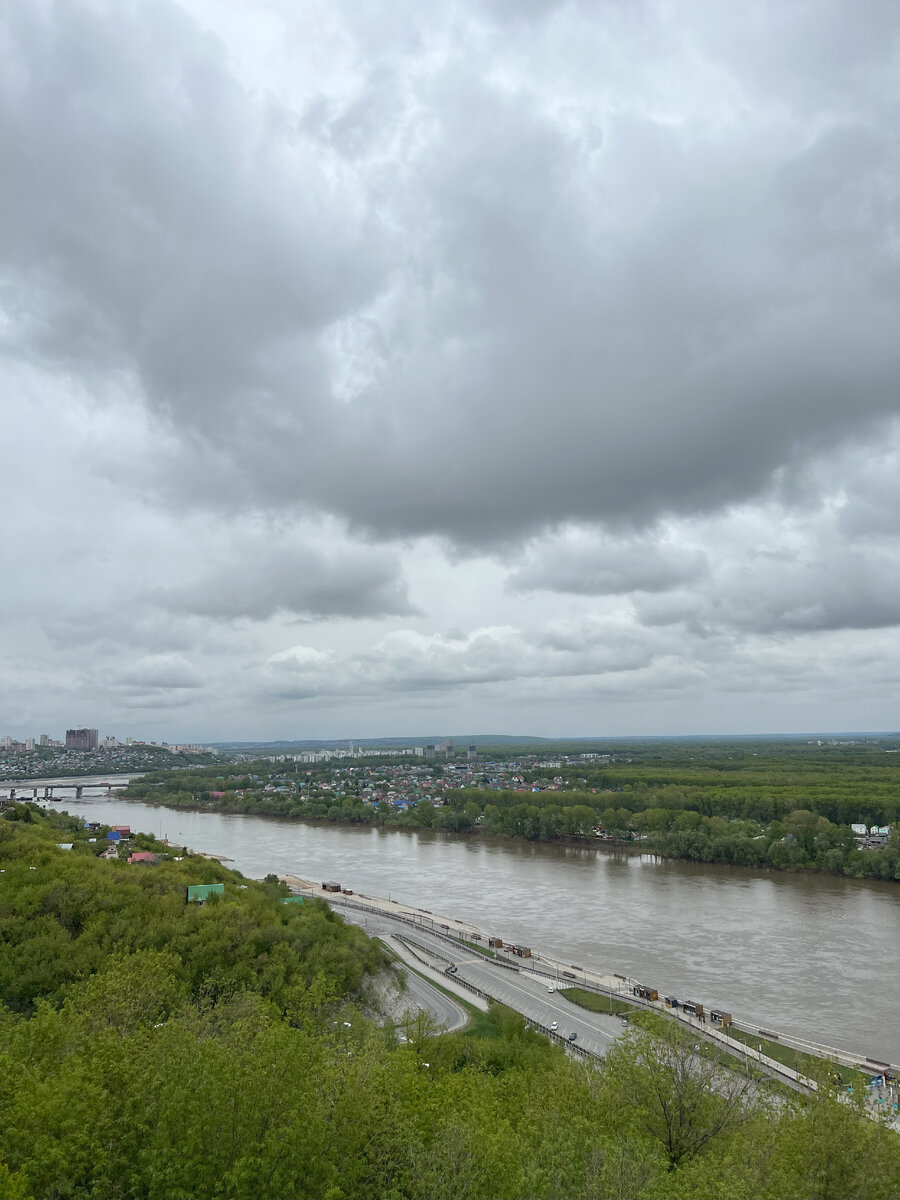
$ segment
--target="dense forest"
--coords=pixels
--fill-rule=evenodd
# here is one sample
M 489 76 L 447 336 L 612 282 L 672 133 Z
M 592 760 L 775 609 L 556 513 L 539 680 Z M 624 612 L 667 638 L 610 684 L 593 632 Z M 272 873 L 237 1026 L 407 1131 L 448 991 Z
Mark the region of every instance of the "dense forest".
M 900 759 L 877 746 L 824 751 L 790 742 L 749 750 L 746 745 L 691 746 L 693 761 L 685 761 L 685 747 L 677 743 L 671 764 L 662 762 L 663 748 L 654 746 L 653 762 L 530 768 L 522 791 L 492 785 L 460 786 L 440 770 L 402 805 L 366 799 L 351 771 L 265 763 L 155 773 L 134 781 L 123 796 L 179 807 L 202 808 L 336 822 L 363 823 L 545 841 L 598 839 L 671 858 L 764 868 L 823 871 L 863 878 L 900 881 Z M 893 827 L 885 846 L 860 848 L 850 827 L 852 823 Z
M 327 1200 L 483 1197 L 660 1198 L 697 1197 L 895 1200 L 900 1179 L 900 1138 L 860 1112 L 855 1099 L 832 1092 L 825 1079 L 816 1098 L 770 1092 L 757 1081 L 697 1050 L 674 1022 L 652 1017 L 615 1043 L 601 1067 L 570 1060 L 506 1010 L 494 1009 L 476 1036 L 437 1034 L 427 1021 L 409 1026 L 406 1042 L 361 1011 L 368 978 L 384 967 L 384 951 L 316 901 L 289 904 L 278 881 L 256 883 L 199 857 L 176 860 L 148 837 L 134 841 L 160 854 L 155 864 L 100 860 L 103 839 L 65 816 L 14 803 L 0 817 L 0 1192 L 7 1200 L 236 1198 L 313 1197 Z M 223 891 L 202 905 L 187 902 L 186 888 L 194 883 L 222 883 Z

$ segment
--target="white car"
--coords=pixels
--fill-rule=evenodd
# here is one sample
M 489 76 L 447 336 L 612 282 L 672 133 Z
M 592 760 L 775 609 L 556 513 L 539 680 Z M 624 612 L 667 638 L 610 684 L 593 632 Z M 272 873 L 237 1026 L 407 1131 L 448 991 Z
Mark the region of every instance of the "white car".
M 548 988 L 548 993 L 552 994 L 553 993 L 555 992 L 555 987 L 551 984 Z
M 559 1026 L 559 1022 L 555 1020 L 551 1022 L 550 1031 L 557 1031 Z

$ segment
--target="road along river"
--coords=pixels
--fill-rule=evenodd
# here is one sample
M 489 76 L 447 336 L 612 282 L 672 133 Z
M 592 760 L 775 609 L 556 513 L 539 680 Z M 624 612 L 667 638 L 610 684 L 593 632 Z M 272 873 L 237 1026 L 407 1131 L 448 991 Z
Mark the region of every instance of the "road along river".
M 227 856 L 245 875 L 292 874 L 315 880 L 334 879 L 349 888 L 465 920 L 503 938 L 601 973 L 620 972 L 668 994 L 734 1013 L 761 1028 L 782 1031 L 887 1061 L 900 1061 L 900 1026 L 896 1003 L 900 992 L 900 886 L 895 884 L 664 861 L 584 847 L 525 843 L 430 833 L 308 823 L 264 817 L 175 810 L 86 793 L 80 802 L 65 796 L 54 805 L 93 820 L 127 824 L 197 850 Z

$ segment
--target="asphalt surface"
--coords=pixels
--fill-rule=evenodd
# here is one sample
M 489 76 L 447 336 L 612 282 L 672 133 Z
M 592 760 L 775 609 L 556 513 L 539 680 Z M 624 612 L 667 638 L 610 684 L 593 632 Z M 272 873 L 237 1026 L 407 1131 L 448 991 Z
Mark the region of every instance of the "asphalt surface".
M 406 971 L 407 983 L 407 995 L 421 1008 L 427 1010 L 434 1019 L 448 1032 L 454 1032 L 468 1025 L 469 1015 L 466 1010 L 443 992 L 416 973 L 421 967 L 411 956 L 403 944 L 387 934 L 381 934 L 382 938 L 401 959 L 414 969 Z
M 615 1038 L 625 1033 L 627 1026 L 619 1016 L 591 1013 L 571 1003 L 556 990 L 558 981 L 569 987 L 574 981 L 549 978 L 546 972 L 552 963 L 524 960 L 513 970 L 458 943 L 454 944 L 429 931 L 419 910 L 405 911 L 406 920 L 394 918 L 390 911 L 384 911 L 385 901 L 364 897 L 350 903 L 328 898 L 345 919 L 361 926 L 371 936 L 379 936 L 390 942 L 401 957 L 418 971 L 477 1006 L 486 1007 L 485 1002 L 456 983 L 461 979 L 487 993 L 490 997 L 523 1014 L 533 1024 L 548 1030 L 557 1022 L 555 1033 L 565 1040 L 574 1031 L 577 1048 L 601 1057 Z M 437 989 L 409 971 L 410 989 L 440 1023 L 451 1029 L 460 1027 L 460 1011 Z M 797 1092 L 809 1092 L 816 1084 L 800 1079 L 777 1062 L 748 1051 L 738 1043 L 726 1047 Z M 689 1023 L 698 1040 L 731 1042 L 718 1033 Z M 316 886 L 289 875 L 288 881 L 319 894 Z M 479 932 L 457 927 L 453 932 L 462 937 L 475 937 Z M 617 988 L 621 976 L 601 981 L 601 986 Z M 874 1093 L 868 1098 L 871 1114 L 879 1117 Z M 447 963 L 452 960 L 457 969 L 454 974 L 446 974 Z M 379 907 L 356 908 L 358 901 Z M 410 926 L 409 917 L 424 924 Z M 900 1120 L 894 1118 L 893 1127 L 900 1130 Z M 820 1046 L 819 1053 L 825 1053 L 829 1048 Z M 456 927 L 463 924 L 450 918 Z M 440 929 L 450 928 L 446 921 Z
M 346 919 L 362 926 L 369 935 L 392 940 L 397 935 L 424 958 L 431 951 L 434 979 L 440 979 L 441 986 L 472 1002 L 478 999 L 457 984 L 458 978 L 474 985 L 495 999 L 521 1013 L 535 1025 L 550 1029 L 555 1020 L 558 1024 L 558 1033 L 566 1039 L 573 1031 L 576 1035 L 576 1043 L 581 1049 L 601 1056 L 616 1037 L 625 1031 L 620 1017 L 591 1013 L 571 1003 L 555 989 L 557 984 L 526 969 L 510 970 L 475 952 L 461 955 L 458 948 L 420 928 L 411 929 L 408 923 L 381 913 L 364 913 L 336 902 L 335 907 Z M 438 1015 L 439 1002 L 452 1003 L 423 980 L 418 979 L 416 995 L 441 1022 L 450 1026 L 446 1018 Z M 418 970 L 432 974 L 422 962 L 402 956 Z M 454 975 L 445 974 L 445 968 L 450 957 L 458 969 Z M 410 972 L 410 981 L 418 978 Z

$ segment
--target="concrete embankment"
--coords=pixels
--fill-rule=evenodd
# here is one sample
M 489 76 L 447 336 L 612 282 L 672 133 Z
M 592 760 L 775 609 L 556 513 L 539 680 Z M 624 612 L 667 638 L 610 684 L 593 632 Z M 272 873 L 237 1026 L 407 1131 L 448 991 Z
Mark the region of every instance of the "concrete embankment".
M 485 1013 L 488 1011 L 488 1003 L 484 998 L 459 985 L 452 976 L 448 976 L 442 964 L 436 959 L 421 952 L 417 952 L 403 941 L 399 936 L 387 935 L 382 938 L 390 949 L 402 962 L 411 967 L 427 980 L 454 994 Z M 448 1027 L 448 1031 L 462 1027 L 468 1022 L 468 1015 L 460 1007 L 461 1020 Z
M 498 962 L 512 961 L 518 968 L 559 982 L 560 986 L 581 986 L 605 996 L 624 999 L 636 1007 L 659 1011 L 682 1022 L 697 1036 L 717 1044 L 732 1055 L 801 1090 L 816 1090 L 816 1083 L 785 1064 L 738 1040 L 705 1019 L 668 1006 L 662 999 L 654 1001 L 634 993 L 640 982 L 618 973 L 603 974 L 572 964 L 566 964 L 545 955 L 526 958 L 512 957 L 508 947 L 498 953 Z M 346 891 L 328 892 L 318 883 L 293 875 L 280 877 L 296 891 L 345 905 L 349 904 L 398 919 L 453 942 L 463 941 L 487 948 L 489 937 L 483 930 L 468 922 L 434 913 L 390 898 L 377 897 Z M 875 1062 L 865 1057 L 771 1031 L 758 1029 L 735 1018 L 737 1028 L 790 1047 L 800 1053 L 831 1060 L 875 1074 L 886 1069 L 895 1076 L 900 1075 L 900 1067 Z

